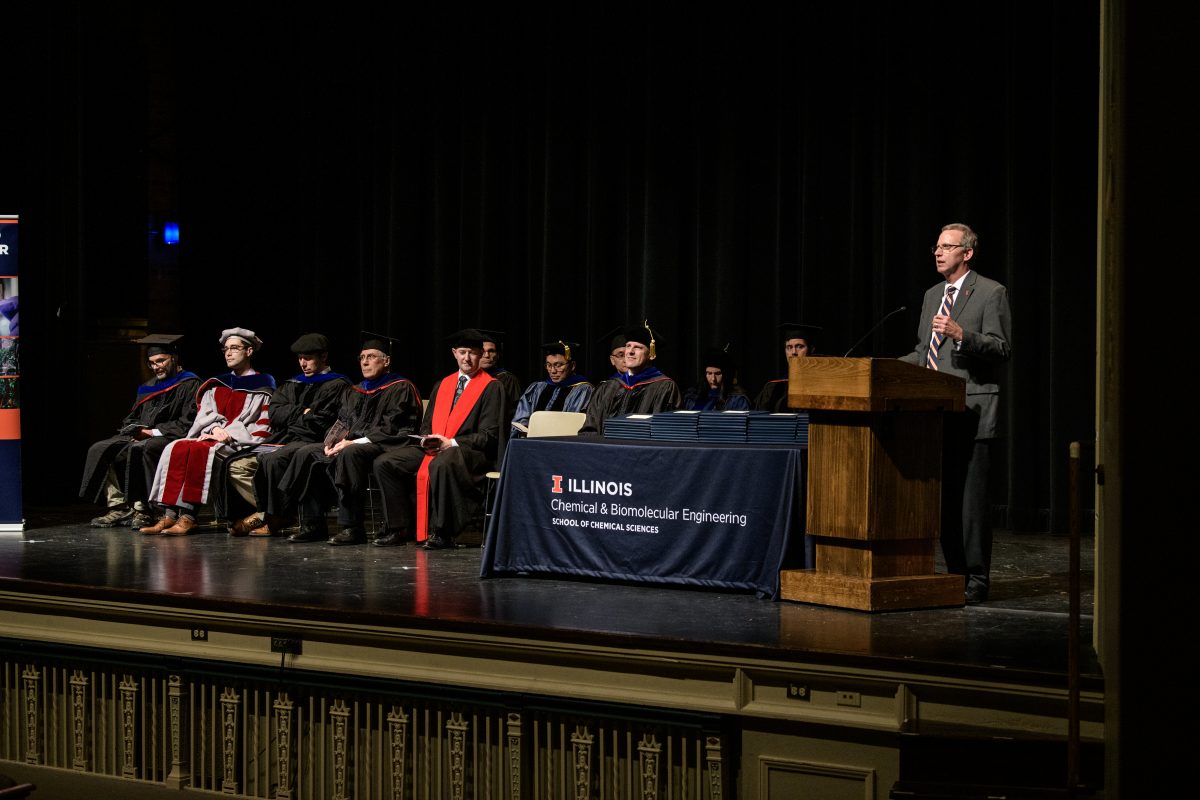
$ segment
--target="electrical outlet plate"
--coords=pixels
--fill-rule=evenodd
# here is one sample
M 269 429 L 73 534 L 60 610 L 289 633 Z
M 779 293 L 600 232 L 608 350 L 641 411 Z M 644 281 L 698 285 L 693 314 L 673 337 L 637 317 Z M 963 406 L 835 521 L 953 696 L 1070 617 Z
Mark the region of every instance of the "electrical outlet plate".
M 836 691 L 836 703 L 838 706 L 853 707 L 861 707 L 861 695 L 859 692 L 847 691 Z

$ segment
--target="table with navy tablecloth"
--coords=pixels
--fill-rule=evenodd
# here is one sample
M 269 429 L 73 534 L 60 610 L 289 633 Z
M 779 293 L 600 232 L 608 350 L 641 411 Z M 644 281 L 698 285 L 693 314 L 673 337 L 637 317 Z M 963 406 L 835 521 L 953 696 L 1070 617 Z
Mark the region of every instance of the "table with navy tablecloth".
M 749 591 L 771 598 L 778 597 L 780 568 L 803 567 L 804 447 L 622 440 L 583 436 L 513 440 L 506 451 L 488 522 L 481 566 L 482 578 L 510 575 L 551 575 Z

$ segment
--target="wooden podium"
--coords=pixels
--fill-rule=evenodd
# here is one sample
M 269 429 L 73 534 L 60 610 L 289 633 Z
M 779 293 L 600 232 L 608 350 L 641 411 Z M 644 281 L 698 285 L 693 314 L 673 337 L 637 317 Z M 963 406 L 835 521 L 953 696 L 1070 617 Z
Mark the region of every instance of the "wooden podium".
M 964 576 L 935 573 L 935 551 L 940 535 L 943 412 L 965 410 L 965 380 L 893 359 L 811 357 L 790 360 L 788 406 L 810 412 L 807 485 L 807 532 L 815 537 L 815 570 L 781 570 L 782 599 L 869 611 L 880 611 L 964 605 Z

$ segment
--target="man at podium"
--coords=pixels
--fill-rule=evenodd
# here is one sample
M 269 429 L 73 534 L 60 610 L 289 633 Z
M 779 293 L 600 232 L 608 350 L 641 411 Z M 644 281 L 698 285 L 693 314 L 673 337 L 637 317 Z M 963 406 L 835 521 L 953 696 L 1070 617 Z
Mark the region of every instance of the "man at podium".
M 987 601 L 992 541 L 988 491 L 991 442 L 997 437 L 999 397 L 998 370 L 1010 357 L 1010 312 L 1006 287 L 972 270 L 977 237 L 968 225 L 957 223 L 944 226 L 932 251 L 942 281 L 925 293 L 915 349 L 900 360 L 961 377 L 966 381 L 966 413 L 947 415 L 944 438 L 941 541 L 948 571 L 966 576 L 966 602 L 973 603 Z

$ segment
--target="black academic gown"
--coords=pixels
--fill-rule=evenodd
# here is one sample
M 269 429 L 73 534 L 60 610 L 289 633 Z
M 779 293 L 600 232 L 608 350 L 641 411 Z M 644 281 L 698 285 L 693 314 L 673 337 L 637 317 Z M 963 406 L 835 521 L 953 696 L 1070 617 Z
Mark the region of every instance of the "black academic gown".
M 512 431 L 510 423 L 513 419 L 520 401 L 524 388 L 519 379 L 504 366 L 485 371 L 499 382 L 503 390 L 504 404 L 501 413 L 502 425 L 497 450 L 496 460 L 499 464 L 503 459 L 505 450 Z
M 611 417 L 633 414 L 650 414 L 678 409 L 682 401 L 681 394 L 675 382 L 653 367 L 635 376 L 617 375 L 601 383 L 593 394 L 581 432 L 603 433 L 604 420 Z
M 286 381 L 277 388 L 271 399 L 268 411 L 271 432 L 265 444 L 286 444 L 292 442 L 314 442 L 323 440 L 326 432 L 337 418 L 342 404 L 343 395 L 349 390 L 351 383 L 347 377 L 338 373 L 329 372 L 309 378 L 303 375 L 298 375 Z
M 285 514 L 298 503 L 304 506 L 306 514 L 317 513 L 334 502 L 334 489 L 339 510 L 339 522 L 344 528 L 362 525 L 364 500 L 373 461 L 383 453 L 407 443 L 409 434 L 417 432 L 421 418 L 421 397 L 413 384 L 398 374 L 389 374 L 373 381 L 362 381 L 344 393 L 336 421 L 322 441 L 300 446 L 285 473 L 266 493 L 267 503 L 259 493 L 260 510 L 279 515 Z M 332 460 L 324 455 L 324 448 L 344 439 L 357 440 L 365 438 L 370 441 L 357 443 L 345 449 Z
M 280 502 L 279 487 L 291 463 L 304 445 L 321 442 L 337 418 L 345 396 L 351 386 L 349 379 L 338 373 L 328 372 L 317 376 L 298 375 L 282 383 L 272 396 L 268 410 L 270 434 L 265 443 L 245 455 L 258 458 L 258 466 L 254 476 L 255 493 L 259 511 L 282 515 L 287 504 Z
M 146 501 L 149 483 L 142 466 L 143 460 L 142 452 L 149 448 L 159 455 L 169 442 L 186 435 L 196 414 L 195 396 L 200 384 L 199 378 L 191 372 L 182 372 L 161 381 L 151 380 L 140 386 L 134 405 L 121 423 L 117 435 L 95 443 L 90 447 L 85 463 L 79 497 L 102 503 L 105 477 L 110 466 L 115 468 L 129 502 Z M 129 436 L 138 428 L 156 429 L 163 435 L 135 442 Z
M 507 400 L 514 408 L 519 400 L 523 390 L 523 386 L 518 378 L 510 371 L 503 367 L 500 367 L 493 370 L 488 370 L 488 373 L 501 384 Z
M 501 381 L 493 380 L 485 387 L 454 437 L 458 446 L 443 451 L 431 460 L 429 472 L 429 531 L 451 540 L 481 511 L 484 494 L 482 487 L 487 472 L 496 468 L 501 433 L 508 423 L 502 418 L 507 401 Z M 392 450 L 375 460 L 374 469 L 376 480 L 383 494 L 386 524 L 391 531 L 416 532 L 416 477 L 424 457 L 424 450 L 415 443 Z M 440 381 L 434 387 L 419 431 L 423 435 L 431 434 Z M 442 380 L 457 380 L 457 372 Z
M 776 380 L 768 381 L 755 399 L 753 409 L 767 411 L 774 413 L 791 411 L 788 405 L 788 394 L 789 382 L 787 378 Z

